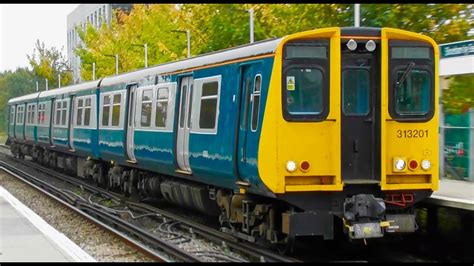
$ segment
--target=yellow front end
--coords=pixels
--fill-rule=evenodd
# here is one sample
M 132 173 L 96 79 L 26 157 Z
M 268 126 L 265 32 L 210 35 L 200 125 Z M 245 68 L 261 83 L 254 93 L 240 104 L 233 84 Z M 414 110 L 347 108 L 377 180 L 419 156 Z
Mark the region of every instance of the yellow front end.
M 258 157 L 259 175 L 266 186 L 274 193 L 313 191 L 343 191 L 344 183 L 341 174 L 341 30 L 337 27 L 307 31 L 287 36 L 282 41 L 276 51 L 274 64 L 262 127 Z M 375 162 L 381 164 L 379 184 L 382 190 L 402 190 L 425 189 L 436 190 L 438 186 L 438 94 L 438 49 L 436 43 L 429 37 L 401 30 L 383 28 L 381 32 L 381 112 L 380 131 L 381 135 L 380 160 Z M 329 113 L 323 121 L 313 122 L 289 122 L 284 119 L 282 111 L 282 51 L 285 43 L 300 39 L 327 39 L 330 43 Z M 390 115 L 388 109 L 389 90 L 388 41 L 393 39 L 422 41 L 431 44 L 434 49 L 435 68 L 434 73 L 434 115 L 428 122 L 397 122 Z M 419 166 L 413 169 L 406 168 L 400 171 L 395 168 L 394 164 L 399 159 L 405 160 L 407 164 L 414 159 Z M 421 164 L 424 159 L 430 162 L 430 169 L 422 169 Z M 288 163 L 293 163 L 297 168 L 293 171 L 288 171 Z M 301 164 L 309 165 L 308 169 Z
M 276 51 L 274 64 L 262 127 L 258 157 L 259 166 L 259 174 L 263 182 L 272 192 L 277 193 L 304 191 L 338 191 L 342 190 L 340 159 L 340 90 L 333 88 L 339 88 L 340 84 L 340 58 L 340 28 L 327 28 L 318 30 L 312 30 L 288 36 L 282 41 Z M 282 50 L 285 43 L 299 39 L 330 39 L 330 82 L 329 113 L 326 119 L 320 122 L 289 122 L 283 119 L 281 100 L 282 96 L 281 74 L 282 70 Z M 295 162 L 297 169 L 293 172 L 287 171 L 286 167 L 289 161 Z M 305 160 L 310 166 L 305 172 L 300 166 Z
M 439 55 L 437 44 L 429 37 L 406 31 L 388 28 L 382 28 L 382 57 L 381 72 L 382 76 L 381 93 L 382 106 L 381 127 L 381 156 L 382 160 L 381 173 L 381 190 L 399 190 L 430 189 L 434 191 L 438 189 L 439 173 L 439 137 L 438 133 L 439 123 L 438 111 L 439 93 L 438 66 Z M 388 40 L 408 40 L 425 42 L 432 45 L 434 52 L 434 115 L 429 121 L 423 122 L 398 122 L 393 119 L 388 111 L 389 99 L 389 68 L 388 70 L 389 51 Z M 396 160 L 405 160 L 407 166 L 402 170 L 398 170 L 395 166 Z M 430 165 L 429 169 L 424 170 L 421 164 L 425 160 L 429 161 Z M 415 169 L 410 169 L 409 165 L 410 161 L 416 161 L 418 165 Z

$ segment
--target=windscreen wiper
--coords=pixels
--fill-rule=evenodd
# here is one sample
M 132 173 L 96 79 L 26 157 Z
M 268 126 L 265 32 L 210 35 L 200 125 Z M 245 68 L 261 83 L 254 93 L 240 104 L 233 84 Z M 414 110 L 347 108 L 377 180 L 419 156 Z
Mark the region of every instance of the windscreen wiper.
M 415 65 L 415 63 L 414 62 L 410 62 L 407 67 L 407 68 L 401 77 L 399 81 L 396 82 L 395 87 L 397 88 L 404 82 L 408 75 L 411 71 Z

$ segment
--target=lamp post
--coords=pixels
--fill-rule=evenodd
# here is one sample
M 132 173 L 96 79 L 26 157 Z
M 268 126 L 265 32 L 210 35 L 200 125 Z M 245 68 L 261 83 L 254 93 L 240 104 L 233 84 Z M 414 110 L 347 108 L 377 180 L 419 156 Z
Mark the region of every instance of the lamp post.
M 356 27 L 360 27 L 360 4 L 354 4 L 354 26 Z
M 96 73 L 96 66 L 94 61 L 92 64 L 92 80 L 95 80 L 96 78 L 95 73 L 96 75 L 95 71 Z
M 45 78 L 45 86 L 47 92 L 48 90 L 48 80 L 49 79 Z
M 250 43 L 253 43 L 254 41 L 254 21 L 253 14 L 254 16 L 254 11 L 255 10 L 251 9 L 248 11 L 250 15 Z
M 189 30 L 183 31 L 185 30 L 172 30 L 172 32 L 182 33 L 186 33 L 187 37 L 187 49 L 188 53 L 187 57 L 190 58 L 191 56 L 190 48 L 191 50 L 190 41 L 190 32 Z
M 103 54 L 104 56 L 109 57 L 115 57 L 116 73 L 117 76 L 118 74 L 118 54 L 112 55 L 107 54 Z
M 145 44 L 141 45 L 143 44 L 130 44 L 133 46 L 139 46 L 139 47 L 143 46 L 144 48 L 145 62 L 144 60 L 145 64 L 145 68 L 148 68 L 148 60 L 147 56 L 148 52 L 148 46 L 146 42 Z
M 58 88 L 62 87 L 61 86 L 61 76 L 62 75 L 58 74 Z

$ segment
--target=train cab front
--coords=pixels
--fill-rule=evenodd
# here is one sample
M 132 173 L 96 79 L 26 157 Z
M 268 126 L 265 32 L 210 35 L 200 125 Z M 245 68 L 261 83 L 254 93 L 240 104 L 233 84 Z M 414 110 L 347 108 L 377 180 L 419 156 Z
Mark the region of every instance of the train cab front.
M 436 107 L 438 96 L 437 60 L 438 54 L 436 43 L 429 37 L 406 31 L 388 28 L 328 28 L 291 35 L 284 40 L 276 53 L 274 70 L 271 85 L 266 112 L 269 116 L 264 118 L 258 162 L 267 161 L 259 166 L 259 173 L 266 186 L 279 198 L 293 206 L 290 210 L 283 214 L 282 225 L 287 235 L 322 235 L 326 240 L 333 237 L 333 217 L 341 218 L 345 232 L 353 239 L 361 239 L 381 237 L 386 233 L 415 232 L 416 226 L 414 210 L 415 204 L 429 196 L 438 186 L 438 111 Z

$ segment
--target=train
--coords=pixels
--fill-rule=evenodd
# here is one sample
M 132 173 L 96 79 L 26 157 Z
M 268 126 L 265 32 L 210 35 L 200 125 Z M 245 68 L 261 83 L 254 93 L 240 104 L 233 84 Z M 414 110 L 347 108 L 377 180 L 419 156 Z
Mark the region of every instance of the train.
M 404 30 L 384 27 L 330 27 L 300 32 L 277 38 L 257 42 L 100 79 L 26 95 L 9 100 L 8 140 L 12 153 L 20 159 L 30 155 L 33 161 L 94 181 L 99 186 L 143 199 L 160 198 L 181 206 L 215 216 L 223 231 L 245 241 L 270 243 L 279 247 L 292 248 L 300 237 L 314 237 L 329 240 L 339 233 L 354 241 L 413 232 L 417 229 L 415 210 L 418 204 L 438 189 L 439 170 L 438 131 L 438 66 L 439 54 L 436 42 L 428 36 Z

